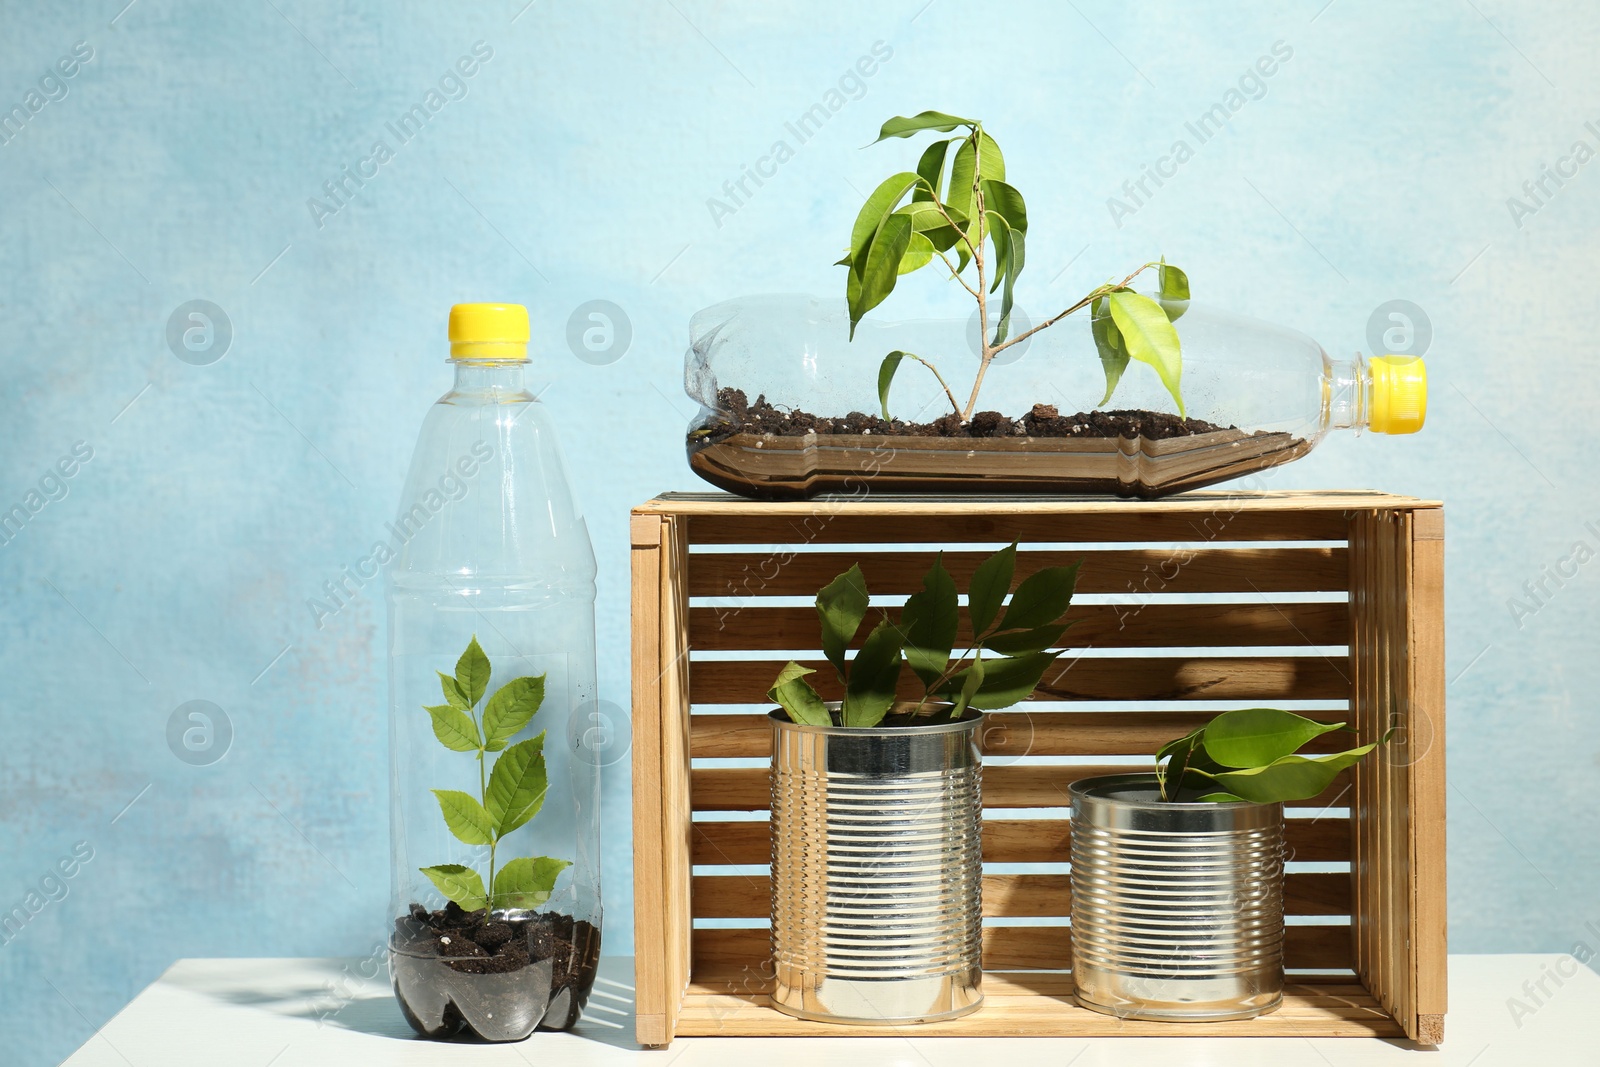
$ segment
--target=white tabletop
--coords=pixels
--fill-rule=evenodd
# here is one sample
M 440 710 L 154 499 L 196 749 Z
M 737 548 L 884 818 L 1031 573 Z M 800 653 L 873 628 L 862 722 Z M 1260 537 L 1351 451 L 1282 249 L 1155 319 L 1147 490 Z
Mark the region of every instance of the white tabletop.
M 1600 976 L 1566 956 L 1451 956 L 1446 1042 L 1437 1052 L 1416 1050 L 1406 1042 L 1370 1039 L 1134 1038 L 1079 1039 L 886 1037 L 677 1039 L 666 1050 L 640 1051 L 633 1043 L 631 959 L 606 958 L 585 1016 L 571 1033 L 538 1033 L 525 1042 L 501 1045 L 431 1042 L 417 1039 L 402 1018 L 379 962 L 339 959 L 181 959 L 65 1062 L 67 1067 L 395 1067 L 637 1064 L 658 1067 L 749 1067 L 888 1065 L 911 1067 L 967 1067 L 1004 1055 L 1008 1067 L 1189 1067 L 1216 1063 L 1235 1067 L 1353 1067 L 1370 1064 L 1410 1064 L 1414 1067 L 1480 1067 L 1600 1064 Z

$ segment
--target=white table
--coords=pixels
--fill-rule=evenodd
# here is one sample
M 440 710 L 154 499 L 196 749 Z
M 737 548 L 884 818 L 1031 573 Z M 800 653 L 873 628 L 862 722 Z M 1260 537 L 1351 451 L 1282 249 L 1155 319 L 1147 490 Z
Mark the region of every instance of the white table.
M 1600 976 L 1581 966 L 1558 986 L 1547 974 L 1572 969 L 1571 957 L 1529 955 L 1451 956 L 1446 1042 L 1438 1051 L 1418 1051 L 1402 1041 L 1335 1039 L 1102 1038 L 1098 1039 L 858 1037 L 797 1039 L 719 1038 L 677 1039 L 666 1050 L 642 1051 L 633 1044 L 631 958 L 607 958 L 586 1015 L 571 1033 L 538 1033 L 526 1042 L 500 1045 L 432 1042 L 417 1040 L 397 1009 L 382 968 L 369 961 L 334 959 L 187 959 L 178 961 L 66 1062 L 66 1067 L 377 1067 L 612 1065 L 739 1067 L 887 1065 L 910 1067 L 971 1067 L 1004 1057 L 1007 1067 L 1191 1067 L 1214 1064 L 1230 1067 L 1351 1067 L 1370 1064 L 1409 1064 L 1413 1067 L 1572 1067 L 1600 1063 Z M 1515 997 L 1533 1011 L 1515 1017 L 1508 999 Z M 1522 986 L 1532 981 L 1537 1005 Z

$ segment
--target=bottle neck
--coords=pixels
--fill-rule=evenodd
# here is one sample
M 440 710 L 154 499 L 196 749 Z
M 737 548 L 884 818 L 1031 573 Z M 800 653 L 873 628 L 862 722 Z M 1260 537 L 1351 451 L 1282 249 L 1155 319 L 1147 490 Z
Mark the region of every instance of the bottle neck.
M 527 360 L 490 361 L 486 360 L 452 360 L 456 372 L 452 393 L 460 396 L 477 397 L 485 400 L 508 399 L 513 395 L 526 393 L 524 376 Z
M 1372 408 L 1372 375 L 1365 358 L 1358 354 L 1354 359 L 1347 361 L 1327 360 L 1323 377 L 1323 424 L 1328 429 L 1353 429 L 1358 433 L 1368 427 Z

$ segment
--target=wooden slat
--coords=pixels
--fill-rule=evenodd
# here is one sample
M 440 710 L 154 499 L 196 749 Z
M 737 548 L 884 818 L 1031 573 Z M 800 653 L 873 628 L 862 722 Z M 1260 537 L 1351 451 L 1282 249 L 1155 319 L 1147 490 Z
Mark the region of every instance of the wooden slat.
M 1070 915 L 1071 898 L 1070 875 L 1063 874 L 984 875 L 982 882 L 983 915 L 991 917 L 1064 917 Z M 693 880 L 694 918 L 767 918 L 771 911 L 771 889 L 768 875 L 698 875 Z M 1349 874 L 1293 872 L 1286 875 L 1284 888 L 1285 912 L 1289 915 L 1349 915 L 1350 881 Z
M 1261 511 L 1191 510 L 1154 511 L 1126 509 L 1070 514 L 1010 513 L 1000 510 L 983 515 L 946 511 L 934 521 L 914 513 L 866 513 L 853 508 L 830 514 L 814 511 L 763 516 L 744 509 L 729 513 L 690 517 L 690 539 L 696 545 L 745 544 L 776 545 L 851 544 L 984 543 L 1140 542 L 1144 543 L 1266 541 L 1339 541 L 1345 537 L 1346 525 L 1342 512 L 1313 507 L 1306 510 Z
M 1083 1009 L 1073 1002 L 1069 978 L 1061 989 L 1050 985 L 1058 979 L 1049 973 L 1019 972 L 1015 982 L 1005 982 L 1003 972 L 986 973 L 984 1009 L 961 1019 L 915 1026 L 915 1037 L 967 1037 L 971 1038 L 1050 1037 L 1081 1039 L 1100 1037 L 1196 1037 L 1195 1027 L 1154 1021 L 1128 1020 Z M 1299 1041 L 1307 1037 L 1390 1038 L 1403 1036 L 1403 1030 L 1358 986 L 1347 992 L 1333 985 L 1335 992 L 1322 995 L 1288 994 L 1278 1010 L 1253 1020 L 1204 1023 L 1204 1037 L 1274 1037 Z M 697 994 L 688 998 L 679 1032 L 685 1036 L 840 1036 L 841 1026 L 791 1018 L 772 1009 L 765 994 L 743 992 L 736 994 Z M 849 1026 L 851 1037 L 908 1037 L 906 1026 Z M 1003 1047 L 992 1051 L 997 1060 L 1006 1056 Z
M 983 930 L 983 964 L 985 969 L 1026 968 L 1067 969 L 1072 955 L 1069 926 L 985 926 Z M 693 934 L 695 967 L 749 967 L 753 973 L 770 971 L 770 934 L 766 928 L 745 929 L 696 929 Z M 1289 926 L 1285 929 L 1284 959 L 1287 969 L 1341 970 L 1351 967 L 1350 927 L 1343 925 Z
M 661 604 L 661 529 L 665 520 L 654 515 L 633 515 L 631 522 L 633 706 L 633 835 L 635 894 L 635 932 L 636 1038 L 643 1046 L 664 1045 L 674 1034 L 668 1020 L 669 980 L 667 969 L 667 947 L 661 794 L 661 724 L 660 691 L 655 679 L 662 659 Z
M 1143 764 L 1086 765 L 1018 765 L 985 767 L 983 774 L 983 800 L 985 808 L 1066 807 L 1070 805 L 1068 786 L 1079 779 L 1103 775 L 1135 772 L 1147 769 Z M 755 811 L 768 809 L 770 793 L 768 768 L 749 768 L 699 767 L 691 770 L 691 791 L 693 808 L 697 811 Z M 1330 806 L 1349 789 L 1349 773 L 1342 772 L 1325 793 L 1302 803 L 1306 807 Z
M 1059 670 L 1049 672 L 1031 697 L 1037 700 L 1247 700 L 1268 703 L 1287 700 L 1339 700 L 1348 697 L 1348 665 L 1345 656 L 1305 656 L 1301 657 L 1217 658 L 1166 657 L 1083 659 L 1063 662 Z M 694 663 L 691 673 L 691 698 L 695 704 L 767 704 L 767 690 L 785 663 L 779 660 Z M 840 699 L 844 693 L 826 660 L 804 660 L 799 662 L 817 672 L 808 678 L 825 700 Z M 904 671 L 899 694 L 908 699 L 920 696 L 915 675 Z
M 1103 512 L 1081 515 L 944 514 L 938 519 L 938 539 L 946 544 L 1007 542 L 1137 542 L 1342 541 L 1346 527 L 1340 512 L 1203 512 Z M 915 544 L 928 538 L 928 520 L 918 515 L 775 515 L 737 514 L 690 518 L 690 539 L 696 544 Z
M 1136 756 L 1157 751 L 1160 746 L 1208 723 L 1216 712 L 1042 712 L 1023 709 L 989 713 L 980 737 L 985 757 L 1068 755 Z M 771 721 L 766 714 L 698 714 L 691 716 L 691 754 L 696 758 L 764 758 L 771 755 Z M 1349 746 L 1349 734 L 1341 732 L 1316 738 L 1304 750 L 1310 752 L 1333 752 Z M 1307 717 L 1330 723 L 1347 721 L 1346 711 L 1308 712 Z
M 1348 589 L 1349 567 L 1344 547 L 1293 548 L 1191 549 L 1173 547 L 1156 549 L 1057 551 L 1049 550 L 1019 551 L 1014 575 L 1018 581 L 1043 568 L 1081 563 L 1076 591 L 1095 594 L 1339 592 Z M 810 596 L 853 564 L 860 564 L 867 586 L 875 595 L 904 595 L 916 591 L 936 558 L 934 552 L 801 552 L 781 549 L 760 552 L 710 552 L 692 554 L 689 572 L 690 597 Z M 977 566 L 988 556 L 986 552 L 944 552 L 941 560 L 961 589 L 967 588 Z
M 1070 649 L 1284 646 L 1342 646 L 1348 638 L 1348 611 L 1345 603 L 1296 603 L 1184 604 L 1150 603 L 1076 605 L 1065 616 L 1072 626 L 1064 638 Z M 743 606 L 738 608 L 704 607 L 690 609 L 690 647 L 696 651 L 732 651 L 799 650 L 819 648 L 819 625 L 815 608 Z M 972 636 L 968 617 L 963 612 L 956 636 L 956 648 L 969 648 Z M 860 628 L 850 645 L 859 648 L 870 628 Z M 890 606 L 887 616 L 898 621 L 902 609 Z
M 1028 997 L 1041 999 L 1060 998 L 1063 1003 L 1071 999 L 1074 989 L 1071 973 L 1065 970 L 1017 970 L 993 969 L 984 973 L 983 984 L 986 998 Z M 1358 980 L 1349 974 L 1314 973 L 1287 976 L 1283 989 L 1285 996 L 1303 1004 L 1313 1001 L 1333 1006 L 1337 1002 L 1351 1003 L 1358 1000 L 1366 1004 L 1365 1013 L 1382 1014 Z M 747 996 L 770 993 L 774 985 L 773 976 L 744 967 L 705 964 L 697 969 L 687 992 L 691 997 L 734 993 Z
M 984 819 L 981 856 L 985 863 L 1067 863 L 1070 852 L 1070 821 L 1065 819 Z M 769 863 L 771 845 L 768 821 L 702 821 L 694 823 L 692 862 L 697 866 L 756 865 Z M 1289 862 L 1343 862 L 1351 859 L 1350 820 L 1343 818 L 1288 818 L 1284 827 Z
M 1029 494 L 973 494 L 954 498 L 946 494 L 875 494 L 851 498 L 831 497 L 798 501 L 749 500 L 722 491 L 666 492 L 633 508 L 635 513 L 694 516 L 721 516 L 734 514 L 798 517 L 813 515 L 852 514 L 859 516 L 941 516 L 960 512 L 1003 517 L 1029 516 L 1142 515 L 1195 515 L 1314 512 L 1348 513 L 1360 509 L 1412 509 L 1440 507 L 1440 502 L 1372 490 L 1253 490 L 1229 488 L 1196 490 L 1156 500 L 1123 499 L 1100 495 L 1052 497 Z

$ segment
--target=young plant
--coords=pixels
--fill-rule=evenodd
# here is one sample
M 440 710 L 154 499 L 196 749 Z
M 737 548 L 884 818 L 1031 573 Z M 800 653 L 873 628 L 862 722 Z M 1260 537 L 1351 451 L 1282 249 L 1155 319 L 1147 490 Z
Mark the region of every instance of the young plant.
M 955 656 L 961 609 L 956 585 L 939 556 L 923 579 L 923 588 L 907 599 L 896 622 L 883 611 L 852 660 L 844 655 L 868 615 L 869 595 L 858 564 L 825 585 L 816 598 L 823 651 L 845 693 L 836 719 L 805 676 L 816 672 L 792 660 L 783 668 L 768 693 L 798 725 L 873 727 L 884 723 L 894 705 L 903 668 L 909 666 L 923 688 L 913 707 L 890 723 L 959 718 L 969 707 L 984 710 L 1005 708 L 1026 698 L 1061 652 L 1056 646 L 1070 623 L 1063 621 L 1075 588 L 1077 565 L 1043 568 L 1023 580 L 1005 604 L 1014 580 L 1016 543 L 983 560 L 974 572 L 968 592 L 966 649 Z
M 1182 789 L 1207 790 L 1198 801 L 1274 803 L 1308 799 L 1322 793 L 1340 773 L 1389 739 L 1389 733 L 1375 743 L 1336 753 L 1312 756 L 1297 755 L 1299 749 L 1320 735 L 1349 728 L 1341 724 L 1322 723 L 1285 711 L 1268 708 L 1252 708 L 1221 713 L 1200 729 L 1166 744 L 1157 752 L 1157 776 L 1162 801 L 1176 801 Z
M 913 117 L 896 116 L 885 122 L 875 143 L 931 130 L 948 133 L 964 126 L 966 135 L 934 142 L 922 153 L 915 170 L 896 173 L 878 185 L 855 219 L 846 256 L 836 264 L 848 267 L 847 290 L 851 338 L 861 318 L 890 295 L 899 277 L 939 260 L 975 301 L 982 324 L 980 362 L 967 400 L 963 405 L 931 361 L 907 351 L 890 352 L 879 366 L 878 389 L 883 418 L 889 420 L 888 395 L 895 373 L 906 358 L 921 364 L 933 373 L 963 424 L 972 419 L 987 370 L 998 354 L 1087 306 L 1091 309 L 1091 332 L 1102 362 L 1107 388 L 1100 404 L 1108 402 L 1130 359 L 1152 365 L 1183 415 L 1180 342 L 1172 323 L 1188 308 L 1189 282 L 1183 271 L 1160 260 L 1146 263 L 1118 282 L 1108 281 L 1053 317 L 1013 337 L 1010 333 L 1015 283 L 1026 262 L 1027 211 L 1021 192 L 1007 182 L 1003 153 L 980 121 L 926 110 Z M 1150 268 L 1157 270 L 1159 301 L 1132 291 L 1129 283 Z M 1000 315 L 992 336 L 987 332 L 989 296 L 1001 291 Z
M 479 710 L 491 675 L 491 663 L 474 636 L 456 663 L 454 676 L 438 673 L 446 704 L 427 707 L 435 737 L 449 750 L 473 755 L 478 763 L 480 789 L 477 797 L 458 790 L 433 790 L 448 828 L 464 844 L 488 847 L 487 880 L 472 868 L 453 863 L 420 868 L 442 894 L 468 912 L 488 908 L 534 908 L 548 901 L 557 878 L 571 862 L 547 857 L 517 857 L 496 868 L 498 846 L 506 836 L 528 823 L 540 811 L 548 786 L 543 750 L 545 733 L 508 746 L 509 740 L 526 727 L 543 703 L 545 676 L 516 678 L 502 685 Z M 500 753 L 489 768 L 487 753 Z

